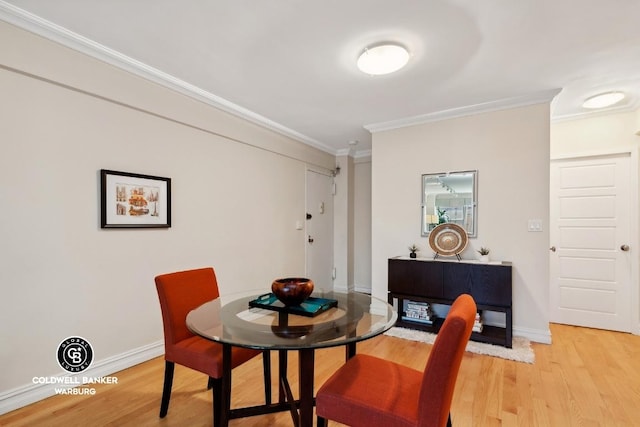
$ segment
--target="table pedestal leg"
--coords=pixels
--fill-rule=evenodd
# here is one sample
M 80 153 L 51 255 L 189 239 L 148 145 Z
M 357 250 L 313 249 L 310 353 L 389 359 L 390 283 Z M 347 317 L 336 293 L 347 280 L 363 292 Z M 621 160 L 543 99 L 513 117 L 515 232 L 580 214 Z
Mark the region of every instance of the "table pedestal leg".
M 282 403 L 286 401 L 286 394 L 282 383 L 282 379 L 287 379 L 287 367 L 288 359 L 286 350 L 279 350 L 279 358 L 278 356 L 279 364 L 279 371 L 278 375 L 279 381 L 278 380 L 279 387 L 278 402 Z
M 345 352 L 345 357 L 347 361 L 356 355 L 356 343 L 350 343 L 345 346 L 346 351 Z
M 314 398 L 313 394 L 314 390 L 314 349 L 301 349 L 299 352 L 299 385 L 300 407 L 299 406 L 300 423 L 301 427 L 309 427 L 313 426 Z
M 231 388 L 231 368 L 232 360 L 231 362 L 232 346 L 227 344 L 222 344 L 223 348 L 223 370 L 221 382 L 222 381 L 220 401 L 220 412 L 219 417 L 214 416 L 214 421 L 217 417 L 219 420 L 219 426 L 215 427 L 227 427 L 230 419 L 230 408 L 231 404 L 230 400 Z

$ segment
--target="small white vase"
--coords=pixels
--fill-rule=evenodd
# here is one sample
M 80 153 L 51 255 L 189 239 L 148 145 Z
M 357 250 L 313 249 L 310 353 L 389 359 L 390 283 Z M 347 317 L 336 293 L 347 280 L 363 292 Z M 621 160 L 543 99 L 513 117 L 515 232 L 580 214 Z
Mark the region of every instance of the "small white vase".
M 488 263 L 489 261 L 489 255 L 480 255 L 479 257 L 479 261 L 484 263 Z

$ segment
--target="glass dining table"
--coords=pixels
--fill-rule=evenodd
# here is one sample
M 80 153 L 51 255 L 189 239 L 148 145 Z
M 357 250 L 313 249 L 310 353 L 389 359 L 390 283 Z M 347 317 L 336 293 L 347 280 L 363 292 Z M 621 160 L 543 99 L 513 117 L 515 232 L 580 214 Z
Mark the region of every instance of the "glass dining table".
M 269 308 L 251 307 L 250 303 L 269 296 L 253 293 L 249 295 L 221 297 L 206 303 L 188 313 L 185 323 L 192 332 L 202 337 L 223 344 L 222 406 L 220 416 L 220 425 L 226 427 L 231 419 L 290 410 L 294 426 L 313 426 L 314 388 L 314 368 L 315 350 L 328 347 L 345 346 L 347 359 L 356 354 L 356 343 L 379 335 L 392 327 L 397 319 L 397 313 L 387 302 L 369 295 L 355 292 L 344 293 L 316 290 L 311 297 L 318 300 L 333 300 L 338 304 L 317 314 L 295 314 L 278 302 Z M 229 398 L 231 387 L 231 371 L 230 356 L 233 345 L 264 351 L 278 351 L 279 357 L 278 379 L 279 401 L 262 405 L 231 409 Z M 289 351 L 298 351 L 299 387 L 299 399 L 294 399 L 287 377 L 287 355 Z

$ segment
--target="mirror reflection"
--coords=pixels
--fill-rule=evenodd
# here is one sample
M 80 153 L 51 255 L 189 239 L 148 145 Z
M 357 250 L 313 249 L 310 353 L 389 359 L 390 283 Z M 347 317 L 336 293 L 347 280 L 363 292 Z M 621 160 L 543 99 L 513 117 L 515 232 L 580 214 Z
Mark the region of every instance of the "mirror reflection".
M 431 230 L 441 223 L 454 223 L 460 225 L 466 230 L 469 237 L 476 237 L 476 215 L 477 171 L 470 171 L 454 172 L 435 174 L 422 174 L 422 236 L 428 236 Z

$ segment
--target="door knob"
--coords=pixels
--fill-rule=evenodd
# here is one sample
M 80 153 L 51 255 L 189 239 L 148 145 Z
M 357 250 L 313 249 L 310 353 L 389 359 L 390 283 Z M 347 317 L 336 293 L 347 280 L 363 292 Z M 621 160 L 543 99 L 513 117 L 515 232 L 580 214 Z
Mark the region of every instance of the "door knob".
M 556 248 L 557 247 L 553 246 L 549 249 L 553 252 L 556 252 Z
M 630 249 L 628 245 L 624 244 L 620 246 L 620 249 L 623 251 L 629 251 L 629 249 Z
M 308 241 L 309 243 L 313 243 L 314 241 L 314 239 L 310 236 L 308 236 Z

